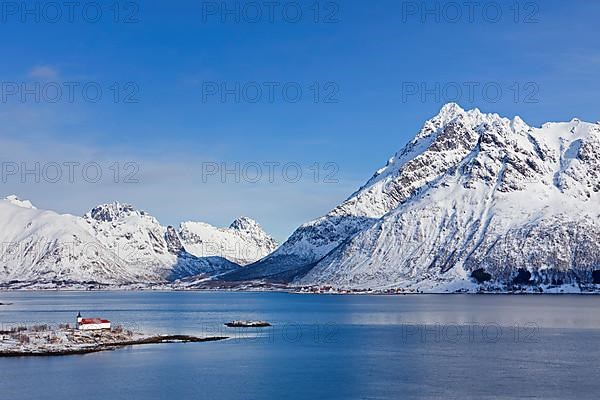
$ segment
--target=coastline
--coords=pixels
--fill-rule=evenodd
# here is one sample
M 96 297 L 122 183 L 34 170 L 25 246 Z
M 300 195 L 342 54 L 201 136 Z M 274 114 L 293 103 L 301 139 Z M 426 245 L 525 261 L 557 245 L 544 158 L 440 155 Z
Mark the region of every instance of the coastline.
M 179 282 L 171 283 L 139 284 L 68 283 L 56 282 L 37 283 L 15 282 L 0 284 L 0 292 L 72 292 L 76 293 L 91 292 L 215 292 L 232 293 L 280 293 L 314 295 L 357 295 L 396 296 L 433 294 L 440 295 L 569 295 L 600 295 L 600 285 L 588 284 L 572 284 L 559 286 L 553 285 L 509 285 L 479 286 L 471 282 L 462 281 L 448 284 L 428 285 L 423 284 L 405 287 L 391 287 L 376 289 L 366 288 L 335 288 L 327 285 L 323 286 L 293 286 L 284 284 L 260 282 L 238 282 L 233 285 L 219 285 L 216 281 L 209 285 L 186 285 Z M 13 304 L 0 302 L 0 306 L 8 306 Z
M 445 294 L 539 295 L 550 294 L 555 295 L 600 295 L 600 285 L 586 280 L 572 280 L 559 283 L 533 280 L 515 281 L 493 280 L 483 282 L 471 277 L 390 281 L 379 285 L 375 282 L 368 282 L 357 285 L 335 285 L 328 283 L 301 284 L 296 281 L 288 282 L 257 280 L 223 281 L 218 276 L 210 279 L 183 279 L 171 281 L 113 282 L 61 280 L 29 281 L 20 281 L 16 280 L 0 282 L 0 292 L 25 292 L 29 291 L 50 292 L 88 292 L 92 291 L 105 292 L 186 292 L 278 293 L 301 294 L 350 295 L 394 295 Z
M 0 293 L 25 293 L 29 292 L 54 293 L 129 293 L 137 292 L 160 293 L 173 293 L 177 292 L 190 293 L 277 293 L 297 295 L 316 296 L 414 296 L 441 295 L 448 295 L 455 296 L 459 295 L 472 296 L 484 296 L 488 295 L 497 296 L 595 296 L 600 295 L 600 289 L 587 291 L 564 291 L 560 292 L 554 291 L 548 291 L 540 292 L 536 290 L 504 291 L 458 291 L 450 292 L 436 291 L 389 293 L 385 291 L 366 291 L 348 292 L 344 291 L 322 292 L 305 292 L 296 290 L 276 289 L 251 290 L 247 289 L 204 289 L 200 288 L 188 289 L 142 288 L 129 289 L 123 288 L 88 289 L 66 288 L 57 289 L 43 288 L 27 288 L 29 289 L 0 288 Z M 0 303 L 0 307 L 14 305 L 14 303 Z
M 81 355 L 108 351 L 112 351 L 132 346 L 155 344 L 182 343 L 198 343 L 219 341 L 228 339 L 230 337 L 220 336 L 201 338 L 185 335 L 162 335 L 160 336 L 153 336 L 145 338 L 111 343 L 102 343 L 94 346 L 83 348 L 55 350 L 16 350 L 0 351 L 0 358 L 37 357 L 53 357 L 60 356 Z

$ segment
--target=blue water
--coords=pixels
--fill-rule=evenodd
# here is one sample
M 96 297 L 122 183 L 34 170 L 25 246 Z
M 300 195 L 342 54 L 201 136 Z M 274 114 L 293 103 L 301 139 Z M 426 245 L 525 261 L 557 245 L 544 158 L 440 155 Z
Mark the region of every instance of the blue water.
M 503 399 L 511 398 L 578 399 L 597 399 L 600 392 L 600 296 L 316 296 L 273 293 L 134 292 L 120 293 L 53 293 L 0 293 L 0 302 L 13 302 L 11 306 L 0 306 L 0 323 L 4 325 L 71 322 L 80 310 L 84 315 L 105 317 L 126 327 L 146 332 L 201 335 L 224 334 L 233 338 L 224 342 L 150 345 L 80 356 L 37 358 L 0 359 L 0 399 L 69 399 L 79 397 L 90 399 Z M 275 324 L 273 329 L 247 331 L 225 328 L 221 324 L 234 319 L 263 319 Z

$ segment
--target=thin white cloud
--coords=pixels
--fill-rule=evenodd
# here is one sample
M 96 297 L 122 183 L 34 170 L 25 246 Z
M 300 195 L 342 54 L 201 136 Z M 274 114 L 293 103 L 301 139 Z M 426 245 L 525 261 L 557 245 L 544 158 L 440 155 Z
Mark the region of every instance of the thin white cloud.
M 28 73 L 28 77 L 38 79 L 56 79 L 59 75 L 59 71 L 55 68 L 51 66 L 47 65 L 40 65 L 32 68 Z

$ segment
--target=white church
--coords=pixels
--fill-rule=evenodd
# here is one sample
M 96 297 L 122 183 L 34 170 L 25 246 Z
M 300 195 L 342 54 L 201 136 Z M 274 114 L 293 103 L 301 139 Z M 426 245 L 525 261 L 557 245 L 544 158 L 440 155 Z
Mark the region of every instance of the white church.
M 78 313 L 77 318 L 77 330 L 111 330 L 111 322 L 108 320 L 97 318 L 82 318 L 81 313 Z

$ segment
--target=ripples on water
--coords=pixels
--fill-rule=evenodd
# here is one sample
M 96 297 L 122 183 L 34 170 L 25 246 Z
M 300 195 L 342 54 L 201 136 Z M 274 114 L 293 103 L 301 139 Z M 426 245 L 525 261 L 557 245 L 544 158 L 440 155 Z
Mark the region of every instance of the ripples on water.
M 597 377 L 600 370 L 600 297 L 594 296 L 318 296 L 271 293 L 137 292 L 53 293 L 0 293 L 0 302 L 13 302 L 11 306 L 0 306 L 0 323 L 5 325 L 72 322 L 79 311 L 84 315 L 107 317 L 117 324 L 148 333 L 207 335 L 226 333 L 232 340 L 212 343 L 151 345 L 80 356 L 49 358 L 0 359 L 0 399 L 182 399 L 368 399 L 455 398 L 459 399 L 556 398 L 597 399 L 600 388 Z M 275 324 L 272 329 L 247 331 L 222 327 L 223 323 L 235 319 L 261 319 Z

